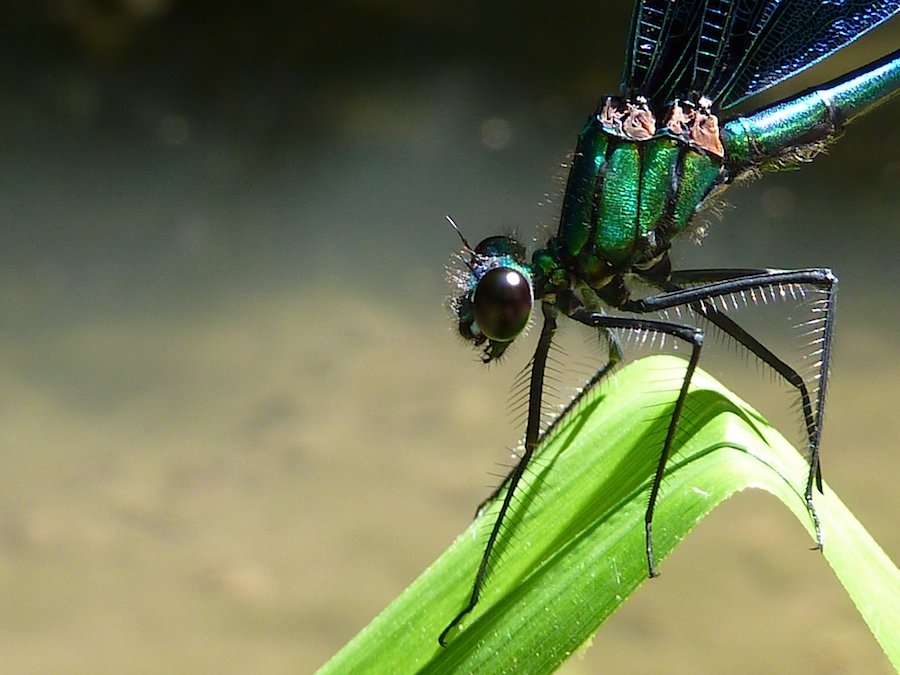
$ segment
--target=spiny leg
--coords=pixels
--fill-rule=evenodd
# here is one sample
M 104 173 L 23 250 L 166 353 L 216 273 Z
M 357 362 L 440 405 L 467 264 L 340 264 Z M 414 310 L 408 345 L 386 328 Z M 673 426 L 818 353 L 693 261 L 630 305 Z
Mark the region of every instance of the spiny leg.
M 446 646 L 446 640 L 451 630 L 458 626 L 460 622 L 477 604 L 494 548 L 499 537 L 503 521 L 511 504 L 514 493 L 537 447 L 540 434 L 540 422 L 545 368 L 550 347 L 557 328 L 556 316 L 558 311 L 551 304 L 544 302 L 542 306 L 544 320 L 540 337 L 532 361 L 525 442 L 525 449 L 521 459 L 512 470 L 508 479 L 508 487 L 495 522 L 488 539 L 475 579 L 470 599 L 463 609 L 440 634 L 438 641 L 442 646 Z
M 799 392 L 808 440 L 810 467 L 804 497 L 816 532 L 817 548 L 824 546 L 824 537 L 813 499 L 814 485 L 822 493 L 822 481 L 819 454 L 829 364 L 833 337 L 837 280 L 828 269 L 813 269 L 786 271 L 736 269 L 732 270 L 689 270 L 672 274 L 670 283 L 663 285 L 665 293 L 631 303 L 628 309 L 640 313 L 687 305 L 733 338 L 772 369 Z M 791 284 L 813 286 L 825 292 L 824 322 L 819 353 L 818 388 L 815 409 L 812 404 L 806 384 L 799 373 L 722 312 L 707 301 L 734 293 L 775 288 Z M 701 284 L 692 288 L 682 288 L 680 284 Z
M 645 514 L 645 538 L 649 577 L 657 577 L 653 547 L 652 521 L 667 462 L 670 455 L 678 425 L 687 397 L 693 376 L 699 361 L 703 340 L 703 332 L 695 327 L 670 322 L 632 317 L 620 317 L 590 312 L 581 307 L 570 314 L 571 318 L 590 326 L 611 329 L 622 329 L 653 332 L 671 335 L 688 343 L 692 350 L 680 391 L 670 418 L 667 433 L 656 469 Z

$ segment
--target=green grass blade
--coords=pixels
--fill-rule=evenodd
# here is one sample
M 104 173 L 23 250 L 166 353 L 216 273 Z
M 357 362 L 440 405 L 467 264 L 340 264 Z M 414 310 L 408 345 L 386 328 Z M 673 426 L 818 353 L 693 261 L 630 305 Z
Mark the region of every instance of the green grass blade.
M 585 401 L 539 450 L 523 482 L 478 606 L 463 622 L 464 629 L 450 635 L 448 648 L 439 648 L 436 637 L 465 604 L 498 503 L 488 508 L 454 544 L 378 617 L 321 669 L 321 673 L 379 672 L 400 673 L 549 673 L 580 647 L 647 577 L 643 520 L 649 486 L 675 398 L 685 370 L 685 361 L 660 355 L 640 361 L 623 370 Z M 656 554 L 661 561 L 709 511 L 733 493 L 752 486 L 777 495 L 812 532 L 802 493 L 808 467 L 796 450 L 747 406 L 704 373 L 696 373 L 654 518 Z M 826 537 L 825 555 L 895 667 L 900 671 L 900 572 L 828 488 L 816 498 Z

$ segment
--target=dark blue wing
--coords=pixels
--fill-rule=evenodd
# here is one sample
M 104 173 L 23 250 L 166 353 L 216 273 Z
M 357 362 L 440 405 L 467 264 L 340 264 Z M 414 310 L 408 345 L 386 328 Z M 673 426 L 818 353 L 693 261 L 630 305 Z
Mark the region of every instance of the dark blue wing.
M 776 84 L 823 59 L 894 15 L 900 13 L 900 0 L 639 0 L 634 9 L 623 87 L 626 96 L 646 96 L 657 112 L 676 98 L 695 98 L 704 95 L 724 110 Z
M 744 2 L 750 20 L 745 23 L 738 16 L 744 35 L 734 34 L 728 60 L 720 61 L 717 73 L 713 73 L 707 84 L 714 93 L 720 108 L 728 108 L 786 79 L 832 54 L 900 11 L 900 0 L 782 0 L 776 3 Z
M 657 110 L 673 99 L 676 93 L 685 88 L 682 84 L 687 76 L 690 56 L 696 49 L 694 36 L 699 31 L 702 2 L 672 2 L 668 0 L 637 0 L 634 8 L 622 87 L 625 97 L 645 96 Z

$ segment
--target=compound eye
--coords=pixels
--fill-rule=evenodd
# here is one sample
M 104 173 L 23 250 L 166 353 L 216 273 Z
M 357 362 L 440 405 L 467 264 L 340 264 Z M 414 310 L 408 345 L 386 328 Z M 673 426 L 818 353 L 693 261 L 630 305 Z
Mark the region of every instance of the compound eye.
M 474 297 L 474 316 L 476 324 L 482 333 L 491 340 L 499 342 L 509 342 L 520 334 L 527 324 L 530 316 L 533 302 L 533 295 L 529 279 L 518 270 L 506 267 L 491 269 L 478 282 Z

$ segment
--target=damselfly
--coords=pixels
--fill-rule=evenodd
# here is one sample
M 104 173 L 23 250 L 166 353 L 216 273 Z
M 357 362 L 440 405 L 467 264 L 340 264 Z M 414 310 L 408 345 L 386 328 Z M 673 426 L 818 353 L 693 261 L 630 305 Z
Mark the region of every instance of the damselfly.
M 673 271 L 668 254 L 673 238 L 690 229 L 698 213 L 712 204 L 728 185 L 808 161 L 841 135 L 844 127 L 900 91 L 900 50 L 832 82 L 748 114 L 720 120 L 721 113 L 823 59 L 899 12 L 900 0 L 825 2 L 817 0 L 639 0 L 634 7 L 621 94 L 604 97 L 581 131 L 571 165 L 557 233 L 527 259 L 524 247 L 512 236 L 489 237 L 473 248 L 463 239 L 462 270 L 454 277 L 459 290 L 451 301 L 461 335 L 481 350 L 485 363 L 499 358 L 527 324 L 536 300 L 544 320 L 530 367 L 523 454 L 499 492 L 503 501 L 485 549 L 468 602 L 439 637 L 441 644 L 477 603 L 508 507 L 546 427 L 542 425 L 546 365 L 560 315 L 596 329 L 609 345 L 608 360 L 585 386 L 587 391 L 623 359 L 622 334 L 632 332 L 668 336 L 690 348 L 683 384 L 672 411 L 649 496 L 645 519 L 648 574 L 654 577 L 653 515 L 667 461 L 703 343 L 703 331 L 691 324 L 651 315 L 668 310 L 691 312 L 734 339 L 792 387 L 800 399 L 810 467 L 804 495 L 820 548 L 824 539 L 813 497 L 822 486 L 819 455 L 833 328 L 837 279 L 829 269 L 706 269 Z M 731 298 L 789 295 L 809 291 L 818 293 L 814 376 L 808 380 L 727 314 Z M 631 294 L 635 280 L 656 290 L 643 298 Z

